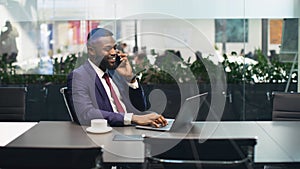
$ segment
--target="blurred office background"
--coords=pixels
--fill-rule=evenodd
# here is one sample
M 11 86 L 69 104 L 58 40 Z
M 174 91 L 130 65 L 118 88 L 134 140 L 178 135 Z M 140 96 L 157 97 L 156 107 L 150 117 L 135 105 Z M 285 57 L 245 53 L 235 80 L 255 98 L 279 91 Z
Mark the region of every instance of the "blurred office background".
M 154 89 L 163 88 L 169 106 L 165 109 L 165 113 L 177 111 L 182 100 L 176 100 L 175 97 L 184 95 L 182 89 L 178 87 L 178 83 L 189 83 L 191 79 L 196 80 L 200 91 L 209 91 L 213 94 L 213 86 L 210 63 L 224 67 L 222 74 L 225 84 L 221 88 L 225 101 L 219 110 L 223 112 L 222 120 L 271 120 L 272 91 L 298 91 L 298 66 L 299 30 L 300 2 L 296 0 L 277 0 L 273 1 L 263 0 L 190 0 L 186 1 L 176 0 L 76 0 L 0 0 L 0 17 L 1 37 L 7 30 L 6 22 L 9 21 L 19 35 L 15 37 L 17 52 L 16 60 L 8 60 L 2 56 L 0 73 L 1 77 L 0 85 L 23 85 L 29 88 L 27 100 L 27 120 L 31 121 L 40 120 L 64 120 L 68 118 L 64 108 L 63 102 L 57 89 L 65 85 L 65 76 L 82 61 L 85 55 L 85 48 L 86 36 L 91 29 L 98 27 L 103 27 L 111 30 L 120 46 L 126 44 L 123 50 L 128 53 L 136 72 L 144 68 L 152 71 L 141 78 L 148 94 Z M 208 103 L 202 111 L 207 113 L 198 118 L 205 121 L 211 102 L 216 102 L 210 97 Z M 173 77 L 161 76 L 160 69 Z M 193 77 L 189 77 L 187 73 L 192 72 Z M 170 72 L 179 72 L 175 76 Z M 0 45 L 5 46 L 4 40 Z

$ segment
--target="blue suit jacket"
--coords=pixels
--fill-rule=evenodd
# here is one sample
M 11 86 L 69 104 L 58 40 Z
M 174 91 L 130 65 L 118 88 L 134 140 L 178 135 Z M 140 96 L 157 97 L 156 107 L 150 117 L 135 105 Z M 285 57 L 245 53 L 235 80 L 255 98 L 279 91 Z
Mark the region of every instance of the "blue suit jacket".
M 69 99 L 72 107 L 75 111 L 80 124 L 85 125 L 90 125 L 90 120 L 97 118 L 102 118 L 107 119 L 108 123 L 112 126 L 124 126 L 124 113 L 114 113 L 106 92 L 101 81 L 92 67 L 87 60 L 83 65 L 76 69 L 68 75 L 67 86 L 68 87 Z M 112 79 L 117 86 L 121 94 L 122 100 L 126 107 L 128 113 L 141 114 L 146 108 L 146 103 L 143 91 L 140 84 L 138 89 L 134 89 L 130 88 L 126 82 L 126 80 L 115 71 L 108 71 Z M 130 98 L 135 99 L 132 103 Z

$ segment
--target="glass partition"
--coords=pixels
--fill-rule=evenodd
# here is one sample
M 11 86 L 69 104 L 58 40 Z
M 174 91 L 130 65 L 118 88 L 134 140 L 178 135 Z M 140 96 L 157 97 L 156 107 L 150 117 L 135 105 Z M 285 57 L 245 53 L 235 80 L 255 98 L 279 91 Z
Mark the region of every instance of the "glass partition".
M 86 36 L 91 29 L 101 27 L 111 30 L 114 34 L 119 49 L 128 53 L 135 72 L 143 71 L 139 76 L 148 93 L 160 86 L 168 100 L 164 112 L 178 111 L 184 99 L 192 94 L 207 91 L 211 93 L 206 108 L 201 108 L 199 112 L 199 120 L 271 120 L 272 96 L 272 91 L 297 91 L 298 74 L 297 70 L 299 41 L 298 33 L 299 27 L 299 2 L 295 0 L 268 2 L 263 1 L 233 0 L 229 3 L 220 0 L 208 1 L 190 0 L 186 2 L 168 0 L 160 1 L 98 0 L 44 0 L 0 0 L 1 14 L 1 50 L 0 84 L 32 84 L 46 79 L 54 84 L 65 84 L 65 76 L 82 63 L 86 58 Z M 178 95 L 180 99 L 176 101 Z

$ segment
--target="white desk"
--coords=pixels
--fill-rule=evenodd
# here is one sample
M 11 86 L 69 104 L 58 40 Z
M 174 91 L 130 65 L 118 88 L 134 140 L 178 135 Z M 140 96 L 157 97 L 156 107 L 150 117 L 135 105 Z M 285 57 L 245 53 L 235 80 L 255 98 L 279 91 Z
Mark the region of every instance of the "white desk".
M 12 141 L 18 137 L 22 134 L 24 133 L 37 124 L 37 122 L 0 122 L 0 145 L 1 147 L 5 146 Z
M 73 123 L 67 122 L 41 122 L 5 146 L 4 148 L 21 148 L 25 149 L 24 154 L 28 155 L 28 149 L 45 149 L 54 148 L 58 151 L 54 153 L 59 153 L 68 149 L 89 149 L 98 148 L 104 144 L 103 159 L 105 163 L 111 164 L 134 163 L 144 163 L 144 145 L 142 141 L 112 141 L 115 134 L 132 135 L 138 135 L 143 134 L 150 135 L 160 135 L 166 137 L 178 137 L 176 133 L 160 132 L 134 129 L 134 127 L 114 127 L 112 132 L 101 134 L 90 134 L 85 131 L 86 126 L 79 126 Z M 197 122 L 191 132 L 188 136 L 194 137 L 225 138 L 257 137 L 258 141 L 254 151 L 255 155 L 254 162 L 260 164 L 279 163 L 296 164 L 300 164 L 300 122 L 282 122 L 276 121 L 260 122 L 251 122 L 248 121 L 244 122 Z M 86 155 L 80 155 L 79 158 L 86 157 Z M 57 158 L 57 154 L 53 154 L 53 157 Z M 1 138 L 3 130 L 1 126 Z M 4 153 L 3 157 L 8 156 Z M 22 155 L 21 159 L 25 158 Z M 36 159 L 32 158 L 34 162 Z
M 270 121 L 266 122 L 258 121 L 259 122 L 242 121 L 240 122 L 197 122 L 191 132 L 188 136 L 199 138 L 242 138 L 257 137 L 258 141 L 257 145 L 255 147 L 255 157 L 254 159 L 255 163 L 300 163 L 300 122 L 280 122 L 278 121 L 274 122 Z M 166 137 L 178 137 L 178 135 L 174 133 L 139 130 L 132 127 L 114 127 L 113 132 L 102 134 L 91 134 L 87 133 L 90 138 L 99 146 L 104 144 L 104 155 L 103 153 L 104 162 L 114 163 L 122 163 L 126 162 L 133 163 L 142 163 L 144 155 L 144 145 L 142 141 L 113 141 L 114 135 L 119 134 L 128 135 L 135 134 L 158 135 Z

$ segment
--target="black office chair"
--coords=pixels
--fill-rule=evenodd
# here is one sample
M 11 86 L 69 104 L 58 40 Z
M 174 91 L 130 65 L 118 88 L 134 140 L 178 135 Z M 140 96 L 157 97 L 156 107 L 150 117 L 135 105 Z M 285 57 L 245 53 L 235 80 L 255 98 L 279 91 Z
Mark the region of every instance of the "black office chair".
M 214 139 L 200 140 L 196 138 L 185 138 L 180 140 L 178 139 L 170 138 L 144 137 L 145 149 L 145 158 L 144 169 L 176 169 L 176 168 L 180 169 L 184 168 L 189 169 L 221 169 L 228 168 L 243 169 L 241 168 L 249 169 L 253 169 L 254 151 L 254 147 L 256 144 L 256 138 L 230 139 Z M 171 145 L 175 145 L 168 150 L 161 152 L 167 147 Z
M 273 102 L 272 119 L 276 121 L 290 121 L 288 120 L 299 121 L 300 119 L 300 93 L 296 93 L 278 92 L 273 92 Z
M 79 124 L 80 124 L 75 111 L 74 108 L 73 104 L 70 99 L 71 94 L 72 95 L 71 91 L 69 91 L 67 87 L 62 87 L 60 90 L 60 92 L 63 96 L 64 101 L 70 117 L 71 121 L 76 123 Z
M 26 96 L 27 88 L 25 87 L 0 87 L 0 121 L 24 121 L 25 119 L 25 114 Z

